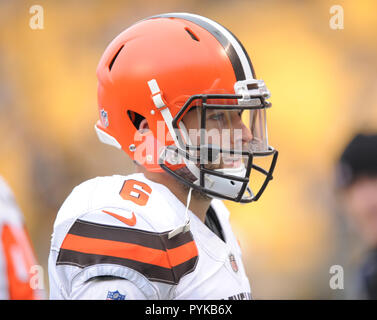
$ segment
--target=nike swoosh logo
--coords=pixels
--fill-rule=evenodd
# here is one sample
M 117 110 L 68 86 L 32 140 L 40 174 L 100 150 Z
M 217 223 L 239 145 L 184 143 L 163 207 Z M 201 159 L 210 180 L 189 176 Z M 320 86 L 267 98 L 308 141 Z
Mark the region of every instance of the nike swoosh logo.
M 132 213 L 132 217 L 130 218 L 126 218 L 115 213 L 104 210 L 101 210 L 105 213 L 112 216 L 113 217 L 122 222 L 130 226 L 134 226 L 136 223 L 136 217 L 133 211 Z

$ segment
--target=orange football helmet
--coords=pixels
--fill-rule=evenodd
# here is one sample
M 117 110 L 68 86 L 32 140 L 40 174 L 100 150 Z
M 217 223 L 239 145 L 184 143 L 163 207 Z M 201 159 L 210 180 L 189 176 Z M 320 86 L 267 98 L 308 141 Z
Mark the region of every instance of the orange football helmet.
M 109 44 L 100 60 L 97 70 L 98 84 L 98 102 L 100 119 L 95 126 L 99 139 L 103 142 L 123 150 L 135 161 L 150 171 L 159 172 L 166 171 L 190 187 L 200 190 L 213 197 L 241 202 L 250 202 L 259 198 L 272 176 L 278 152 L 268 144 L 265 111 L 271 105 L 267 100 L 269 93 L 262 80 L 257 80 L 249 57 L 239 40 L 229 31 L 219 24 L 207 18 L 197 15 L 185 13 L 169 13 L 151 17 L 136 23 L 121 33 Z M 210 110 L 242 110 L 247 110 L 250 116 L 249 126 L 254 138 L 242 150 L 206 143 L 200 138 L 201 143 L 197 145 L 192 143 L 182 120 L 186 114 L 194 106 L 199 110 L 200 132 L 205 132 L 206 114 Z M 208 152 L 218 155 L 237 155 L 244 160 L 231 168 L 211 169 L 199 160 L 205 159 L 211 161 Z M 263 185 L 255 195 L 249 187 L 249 178 L 252 168 L 266 176 Z M 254 164 L 253 158 L 272 156 L 271 164 L 268 171 Z M 150 130 L 139 130 L 139 123 L 145 119 Z M 179 173 L 181 168 L 188 168 L 191 179 Z

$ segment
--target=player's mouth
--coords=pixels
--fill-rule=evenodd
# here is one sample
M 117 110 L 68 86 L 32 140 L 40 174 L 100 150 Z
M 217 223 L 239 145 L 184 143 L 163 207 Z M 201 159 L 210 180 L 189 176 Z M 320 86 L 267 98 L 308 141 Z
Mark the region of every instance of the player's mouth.
M 224 168 L 239 168 L 242 164 L 242 158 L 240 157 L 236 158 L 238 159 L 232 158 L 224 158 L 223 160 Z

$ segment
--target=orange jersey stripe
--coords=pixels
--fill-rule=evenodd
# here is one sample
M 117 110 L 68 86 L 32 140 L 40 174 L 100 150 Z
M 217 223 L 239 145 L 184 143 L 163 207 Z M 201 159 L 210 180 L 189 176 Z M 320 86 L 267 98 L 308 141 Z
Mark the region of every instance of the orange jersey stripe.
M 193 241 L 179 247 L 165 251 L 157 249 L 150 248 L 136 244 L 120 242 L 118 241 L 98 239 L 79 236 L 68 233 L 61 247 L 63 249 L 71 250 L 89 254 L 93 254 L 111 256 L 120 258 L 133 260 L 166 268 L 170 268 L 184 262 L 197 255 L 196 247 Z
M 194 242 L 195 241 L 191 241 L 187 243 L 178 247 L 171 249 L 167 249 L 167 252 L 170 262 L 173 267 L 185 262 L 186 261 L 198 255 L 197 247 L 196 246 Z

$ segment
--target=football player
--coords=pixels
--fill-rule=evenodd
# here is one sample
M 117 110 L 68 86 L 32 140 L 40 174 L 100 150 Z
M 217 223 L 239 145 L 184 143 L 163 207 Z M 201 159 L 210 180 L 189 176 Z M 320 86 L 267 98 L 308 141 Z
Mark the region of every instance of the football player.
M 0 177 L 0 268 L 0 299 L 5 300 L 32 300 L 44 298 L 44 292 L 37 283 L 43 284 L 43 279 L 39 279 L 34 283 L 33 277 L 38 275 L 33 273 L 37 263 L 25 226 L 22 214 L 9 187 L 4 180 Z
M 277 151 L 269 145 L 266 124 L 266 111 L 271 105 L 267 100 L 270 94 L 263 81 L 257 79 L 249 57 L 239 40 L 227 29 L 210 19 L 189 13 L 169 13 L 155 16 L 139 21 L 118 35 L 107 47 L 97 67 L 99 122 L 94 126 L 100 141 L 125 151 L 136 164 L 136 173 L 126 176 L 99 177 L 85 182 L 76 187 L 65 201 L 56 218 L 49 260 L 50 298 L 57 299 L 251 299 L 250 285 L 242 263 L 241 250 L 229 224 L 229 213 L 221 199 L 245 203 L 255 201 L 261 196 L 272 176 L 277 158 Z M 250 176 L 252 172 L 260 175 L 258 189 L 254 189 Z M 256 160 L 264 158 L 269 162 L 267 168 L 258 165 Z

